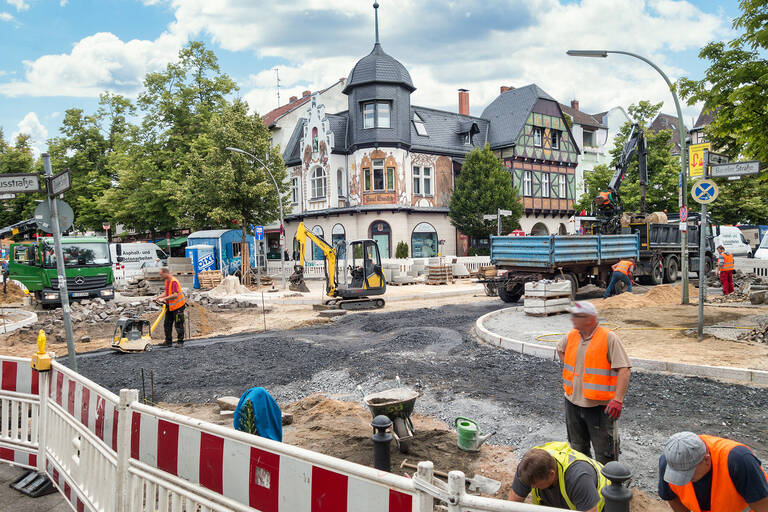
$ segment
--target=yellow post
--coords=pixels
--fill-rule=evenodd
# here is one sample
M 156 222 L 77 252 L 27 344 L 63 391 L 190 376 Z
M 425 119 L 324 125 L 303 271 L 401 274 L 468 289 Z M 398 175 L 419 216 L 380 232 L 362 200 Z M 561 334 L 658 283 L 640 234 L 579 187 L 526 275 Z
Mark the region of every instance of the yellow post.
M 51 368 L 51 355 L 45 351 L 47 340 L 45 332 L 41 329 L 38 334 L 37 340 L 38 352 L 33 357 L 31 361 L 31 367 L 38 371 L 49 371 Z

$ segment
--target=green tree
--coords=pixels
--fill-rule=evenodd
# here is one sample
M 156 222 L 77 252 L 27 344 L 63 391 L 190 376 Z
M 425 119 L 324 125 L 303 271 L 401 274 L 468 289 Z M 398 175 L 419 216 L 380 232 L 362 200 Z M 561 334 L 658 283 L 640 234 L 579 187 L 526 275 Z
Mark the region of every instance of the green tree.
M 641 101 L 628 107 L 629 116 L 644 130 L 647 152 L 648 185 L 646 195 L 646 211 L 677 211 L 678 189 L 679 161 L 671 152 L 673 146 L 672 137 L 672 130 L 663 130 L 650 132 L 645 129 L 657 115 L 663 103 L 653 103 L 646 101 Z M 632 127 L 632 122 L 627 122 L 620 130 L 615 139 L 615 145 L 611 152 L 612 160 L 610 167 L 602 165 L 595 166 L 594 172 L 585 175 L 586 191 L 577 203 L 577 208 L 590 210 L 594 198 L 601 191 L 606 189 L 614 172 Z M 625 211 L 639 213 L 641 209 L 641 190 L 639 182 L 639 168 L 636 156 L 630 163 L 619 191 Z
M 257 115 L 249 115 L 246 101 L 236 99 L 232 104 L 224 107 L 221 113 L 214 113 L 211 118 L 209 130 L 198 138 L 192 146 L 188 176 L 183 187 L 179 188 L 176 198 L 185 213 L 184 220 L 193 227 L 216 227 L 229 228 L 240 226 L 245 234 L 247 226 L 254 224 L 268 224 L 279 218 L 279 202 L 272 180 L 262 166 L 243 155 L 226 150 L 228 146 L 240 148 L 253 154 L 266 163 L 278 185 L 284 209 L 288 211 L 290 200 L 284 165 L 279 148 L 270 146 L 269 131 Z
M 513 185 L 510 174 L 487 144 L 484 148 L 478 148 L 469 153 L 456 180 L 454 191 L 451 198 L 449 215 L 453 224 L 460 232 L 472 237 L 485 237 L 496 232 L 496 221 L 484 221 L 483 215 L 496 213 L 497 209 L 511 210 L 512 215 L 502 217 L 502 230 L 506 233 L 519 227 L 519 221 L 522 216 L 522 205 L 517 191 Z
M 33 154 L 29 136 L 25 134 L 18 135 L 14 144 L 5 140 L 2 130 L 0 130 L 0 173 L 35 173 L 42 174 L 42 165 L 35 161 Z M 43 199 L 43 194 L 19 194 L 13 199 L 3 200 L 0 204 L 0 226 L 6 226 L 32 218 L 36 204 L 35 199 Z
M 396 252 L 395 257 L 398 259 L 403 259 L 408 258 L 409 253 L 409 249 L 408 244 L 404 241 L 399 241 L 396 247 Z

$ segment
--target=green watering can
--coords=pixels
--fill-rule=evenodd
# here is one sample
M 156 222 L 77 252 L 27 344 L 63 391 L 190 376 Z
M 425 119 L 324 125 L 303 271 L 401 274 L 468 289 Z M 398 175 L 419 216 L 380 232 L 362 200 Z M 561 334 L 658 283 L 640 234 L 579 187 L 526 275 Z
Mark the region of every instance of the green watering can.
M 455 424 L 458 434 L 458 446 L 461 450 L 468 451 L 478 451 L 481 445 L 490 437 L 496 433 L 494 432 L 487 434 L 481 435 L 479 428 L 476 422 L 470 419 L 463 417 L 459 417 L 455 419 Z

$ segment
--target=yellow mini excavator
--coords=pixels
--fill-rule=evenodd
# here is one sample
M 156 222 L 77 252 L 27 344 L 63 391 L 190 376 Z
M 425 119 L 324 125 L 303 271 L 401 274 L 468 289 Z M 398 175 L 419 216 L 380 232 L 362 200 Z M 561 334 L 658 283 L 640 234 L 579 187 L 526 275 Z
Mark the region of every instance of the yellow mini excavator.
M 311 240 L 323 253 L 325 261 L 326 292 L 328 297 L 325 302 L 326 306 L 349 310 L 382 308 L 385 303 L 383 298 L 371 298 L 371 296 L 384 295 L 386 288 L 386 281 L 382 270 L 379 250 L 376 241 L 369 239 L 356 240 L 348 243 L 341 242 L 334 247 L 319 236 L 307 230 L 303 222 L 298 225 L 296 237 L 300 259 L 289 279 L 289 289 L 296 291 L 309 292 L 304 280 L 305 247 L 307 239 Z M 342 263 L 339 269 L 339 258 L 340 254 Z M 348 258 L 351 258 L 350 264 L 347 265 Z

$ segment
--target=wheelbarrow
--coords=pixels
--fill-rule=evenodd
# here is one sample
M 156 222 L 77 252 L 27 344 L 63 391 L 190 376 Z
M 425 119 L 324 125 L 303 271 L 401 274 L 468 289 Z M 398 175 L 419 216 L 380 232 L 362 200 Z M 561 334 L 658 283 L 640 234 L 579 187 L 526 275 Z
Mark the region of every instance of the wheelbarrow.
M 408 453 L 415 431 L 412 421 L 410 417 L 413 411 L 416 399 L 422 394 L 407 387 L 397 387 L 370 394 L 365 394 L 360 386 L 357 387 L 363 394 L 363 400 L 374 417 L 381 415 L 387 416 L 393 422 L 393 435 L 401 453 Z

